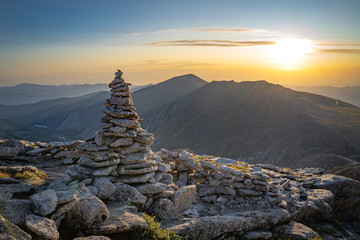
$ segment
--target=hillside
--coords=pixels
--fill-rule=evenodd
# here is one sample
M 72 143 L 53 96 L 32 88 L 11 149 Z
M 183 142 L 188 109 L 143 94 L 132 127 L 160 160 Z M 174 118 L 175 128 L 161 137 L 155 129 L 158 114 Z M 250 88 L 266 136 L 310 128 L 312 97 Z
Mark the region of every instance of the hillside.
M 359 107 L 360 107 L 360 86 L 349 86 L 343 87 L 321 86 L 316 86 L 302 87 L 299 86 L 295 87 L 289 87 L 295 90 L 308 92 L 326 96 L 336 99 L 337 99 L 353 104 Z
M 143 116 L 144 120 L 143 125 L 149 131 L 155 133 L 156 139 L 153 148 L 157 149 L 164 147 L 169 149 L 182 148 L 188 148 L 198 152 L 235 158 L 252 162 L 266 162 L 291 167 L 297 167 L 309 164 L 313 166 L 322 167 L 313 159 L 316 154 L 321 158 L 322 154 L 330 153 L 347 157 L 360 153 L 360 109 L 350 104 L 310 93 L 299 92 L 263 81 L 253 82 L 243 82 L 224 81 L 220 82 L 212 82 L 194 91 L 172 103 L 166 105 Z M 352 162 L 336 160 L 329 164 L 329 168 Z

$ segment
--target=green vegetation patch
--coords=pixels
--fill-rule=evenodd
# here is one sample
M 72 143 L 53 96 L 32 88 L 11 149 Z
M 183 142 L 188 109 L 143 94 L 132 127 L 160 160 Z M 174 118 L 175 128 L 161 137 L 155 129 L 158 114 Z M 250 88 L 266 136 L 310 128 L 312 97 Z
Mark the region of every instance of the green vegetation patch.
M 144 218 L 147 222 L 149 226 L 149 228 L 144 231 L 140 233 L 139 233 L 136 239 L 147 240 L 155 240 L 153 239 L 160 240 L 189 240 L 193 238 L 191 238 L 187 236 L 180 236 L 178 235 L 174 232 L 167 230 L 162 229 L 160 225 L 161 224 L 154 219 L 156 218 L 145 213 Z
M 214 157 L 210 155 L 200 155 L 202 156 L 198 155 L 192 155 L 194 154 L 190 155 L 190 157 L 194 159 L 196 163 L 200 163 L 201 160 L 207 161 L 211 161 L 212 157 L 213 159 Z
M 22 172 L 18 172 L 12 177 L 19 179 L 23 179 L 40 180 L 45 180 L 45 179 L 47 176 L 47 174 L 41 171 L 31 172 L 33 171 L 24 171 Z
M 0 172 L 0 178 L 11 178 L 11 174 L 4 172 Z
M 0 178 L 14 178 L 18 179 L 35 180 L 45 180 L 46 177 L 48 177 L 47 174 L 41 171 L 36 171 L 24 170 L 26 171 L 21 171 L 13 173 L 12 174 L 8 172 L 0 171 Z
M 247 173 L 249 173 L 250 172 L 247 167 L 241 166 L 234 164 L 227 164 L 227 166 L 228 166 L 235 170 L 241 171 Z

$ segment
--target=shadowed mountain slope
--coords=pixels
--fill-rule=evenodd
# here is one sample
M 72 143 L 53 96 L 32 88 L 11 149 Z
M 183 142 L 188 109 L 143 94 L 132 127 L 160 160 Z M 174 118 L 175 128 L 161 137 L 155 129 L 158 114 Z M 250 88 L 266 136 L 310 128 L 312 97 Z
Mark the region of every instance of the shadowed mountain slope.
M 171 149 L 178 148 L 188 148 L 197 152 L 242 159 L 247 161 L 266 162 L 292 167 L 302 166 L 301 161 L 309 164 L 309 156 L 333 153 L 343 156 L 349 156 L 360 153 L 360 109 L 350 104 L 319 95 L 296 91 L 262 81 L 237 83 L 232 81 L 223 81 L 219 82 L 212 82 L 161 108 L 144 115 L 143 127 L 156 134 L 156 143 L 152 146 L 156 149 L 163 147 Z

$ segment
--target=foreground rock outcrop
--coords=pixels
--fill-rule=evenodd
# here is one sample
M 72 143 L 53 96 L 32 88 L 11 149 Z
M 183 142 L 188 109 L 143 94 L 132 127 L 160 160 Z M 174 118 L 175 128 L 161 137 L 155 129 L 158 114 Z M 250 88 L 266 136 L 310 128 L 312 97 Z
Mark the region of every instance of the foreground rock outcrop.
M 326 239 L 342 238 L 349 239 L 360 239 L 357 222 L 360 217 L 360 182 L 349 178 L 327 174 L 321 168 L 287 169 L 268 164 L 251 164 L 230 159 L 205 155 L 198 155 L 186 149 L 171 151 L 163 149 L 155 153 L 149 148 L 155 137 L 141 128 L 139 116 L 135 112 L 128 84 L 124 82 L 121 71 L 117 71 L 111 85 L 111 99 L 106 100 L 103 121 L 105 126 L 92 137 L 85 141 L 42 143 L 34 143 L 5 139 L 0 141 L 0 161 L 8 165 L 21 164 L 26 166 L 0 166 L 0 239 L 135 239 L 152 227 L 144 214 L 154 214 L 163 228 L 181 236 L 198 239 L 267 239 L 276 238 L 282 234 L 291 239 L 306 239 L 320 235 Z M 68 166 L 67 171 L 62 167 L 51 171 L 51 175 L 58 170 L 57 174 L 48 177 L 42 171 L 45 164 L 53 161 Z M 340 227 L 334 223 L 343 217 L 350 220 Z M 331 232 L 326 228 L 335 228 Z

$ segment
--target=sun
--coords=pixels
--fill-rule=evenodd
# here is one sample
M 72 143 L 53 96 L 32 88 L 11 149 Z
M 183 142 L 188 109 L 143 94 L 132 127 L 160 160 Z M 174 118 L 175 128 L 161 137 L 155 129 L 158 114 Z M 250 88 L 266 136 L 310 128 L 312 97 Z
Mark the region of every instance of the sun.
M 306 54 L 313 51 L 313 45 L 310 40 L 306 39 L 294 38 L 288 38 L 277 41 L 273 49 L 273 54 L 274 62 L 280 65 L 281 68 L 284 69 L 291 70 L 299 68 Z

